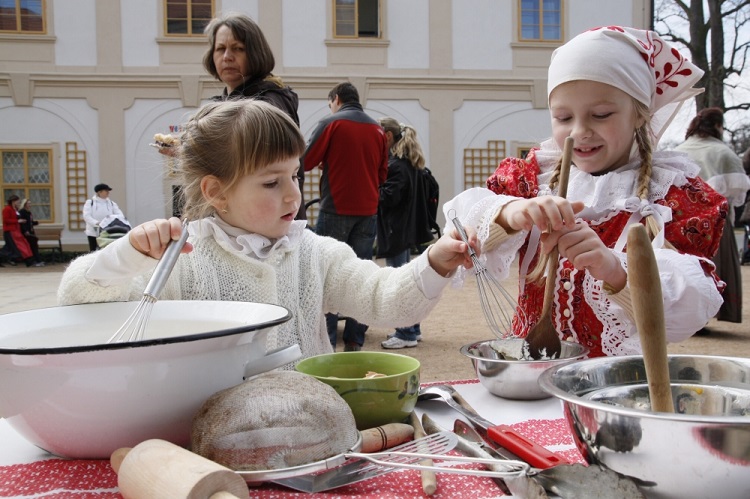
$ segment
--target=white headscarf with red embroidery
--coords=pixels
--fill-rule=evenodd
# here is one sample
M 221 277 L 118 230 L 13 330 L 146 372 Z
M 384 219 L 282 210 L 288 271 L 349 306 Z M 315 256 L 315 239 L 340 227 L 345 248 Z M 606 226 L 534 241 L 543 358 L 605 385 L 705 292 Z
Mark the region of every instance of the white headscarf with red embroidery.
M 548 97 L 557 86 L 570 81 L 587 80 L 608 84 L 617 88 L 649 107 L 651 115 L 652 144 L 656 144 L 684 101 L 701 93 L 704 89 L 692 87 L 702 76 L 704 72 L 688 60 L 653 31 L 617 26 L 608 26 L 590 30 L 577 36 L 553 52 L 548 74 Z

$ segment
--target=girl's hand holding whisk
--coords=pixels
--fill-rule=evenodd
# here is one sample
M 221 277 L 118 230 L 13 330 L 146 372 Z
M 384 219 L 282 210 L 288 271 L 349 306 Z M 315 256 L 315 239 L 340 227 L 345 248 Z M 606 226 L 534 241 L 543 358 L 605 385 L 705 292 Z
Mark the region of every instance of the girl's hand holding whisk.
M 517 231 L 521 230 L 530 231 L 535 224 L 543 232 L 548 232 L 574 226 L 576 222 L 575 214 L 584 208 L 583 202 L 578 201 L 572 202 L 558 196 L 547 195 L 528 199 L 518 199 L 507 204 L 499 213 L 495 221 L 507 231 Z
M 433 245 L 429 248 L 428 259 L 431 267 L 442 276 L 446 276 L 460 266 L 463 266 L 468 269 L 473 267 L 473 263 L 468 251 L 468 247 L 463 241 L 457 231 L 454 229 L 449 232 L 447 232 Z M 470 227 L 464 227 L 469 242 L 477 254 L 479 254 L 479 247 L 475 230 Z
M 627 279 L 627 273 L 623 268 L 619 258 L 602 241 L 596 232 L 584 220 L 577 220 L 574 227 L 561 229 L 547 234 L 543 234 L 541 240 L 543 253 L 548 253 L 557 245 L 560 256 L 567 258 L 576 269 L 585 270 L 594 278 L 606 282 L 614 291 L 618 291 L 625 287 Z
M 128 234 L 130 244 L 138 251 L 155 259 L 160 259 L 170 241 L 179 239 L 182 232 L 182 221 L 176 217 L 172 217 L 169 219 L 158 219 L 146 222 L 133 228 Z M 192 250 L 192 244 L 186 243 L 181 252 L 188 253 Z

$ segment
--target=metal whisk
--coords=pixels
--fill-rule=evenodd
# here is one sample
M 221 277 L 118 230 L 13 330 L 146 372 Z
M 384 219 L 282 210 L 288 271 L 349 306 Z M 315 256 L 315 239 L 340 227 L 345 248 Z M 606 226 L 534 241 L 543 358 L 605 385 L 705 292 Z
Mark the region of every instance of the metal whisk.
M 188 221 L 184 219 L 182 225 L 182 232 L 178 240 L 171 240 L 168 244 L 151 277 L 143 293 L 143 297 L 136 308 L 113 336 L 109 339 L 107 343 L 120 342 L 134 342 L 142 339 L 153 307 L 165 285 L 167 280 L 188 237 Z
M 468 237 L 461 223 L 455 215 L 452 221 L 461 238 L 468 245 L 468 252 L 473 264 L 474 272 L 476 277 L 481 307 L 488 326 L 497 337 L 502 339 L 512 336 L 512 323 L 514 314 L 520 314 L 518 319 L 523 319 L 523 312 L 519 310 L 515 299 L 486 268 L 481 262 L 473 248 L 469 244 Z

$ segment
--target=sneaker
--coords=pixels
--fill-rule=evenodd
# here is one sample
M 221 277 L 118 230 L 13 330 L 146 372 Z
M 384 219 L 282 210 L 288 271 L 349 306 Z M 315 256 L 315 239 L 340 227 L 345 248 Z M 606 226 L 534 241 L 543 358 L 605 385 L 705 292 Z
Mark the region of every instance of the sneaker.
M 385 349 L 393 349 L 412 348 L 418 345 L 418 340 L 404 340 L 400 338 L 394 336 L 385 341 L 381 342 L 381 347 Z
M 46 265 L 42 262 L 37 262 L 31 265 L 33 267 L 42 267 Z
M 359 345 L 355 343 L 347 343 L 344 348 L 344 352 L 354 352 L 361 351 L 362 347 Z
M 417 333 L 416 340 L 417 342 L 421 342 L 422 340 L 422 336 L 420 332 L 418 335 Z M 389 339 L 394 338 L 396 333 L 395 332 L 387 335 L 388 340 Z

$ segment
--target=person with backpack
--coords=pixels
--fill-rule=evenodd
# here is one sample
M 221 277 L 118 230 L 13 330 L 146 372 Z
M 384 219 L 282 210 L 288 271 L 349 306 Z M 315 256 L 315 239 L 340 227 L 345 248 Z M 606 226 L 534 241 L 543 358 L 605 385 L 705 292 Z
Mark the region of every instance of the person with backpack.
M 109 193 L 112 189 L 105 183 L 95 185 L 95 196 L 87 200 L 84 204 L 82 216 L 86 224 L 85 232 L 88 238 L 90 252 L 99 249 L 99 245 L 97 239 L 102 228 L 100 223 L 112 216 L 125 220 L 125 216 L 116 203 L 109 198 Z
M 400 123 L 392 117 L 383 117 L 379 121 L 385 132 L 389 149 L 388 174 L 385 182 L 380 186 L 377 223 L 377 258 L 385 258 L 387 266 L 398 267 L 410 262 L 411 248 L 432 241 L 434 237 L 429 222 L 428 205 L 430 194 L 425 188 L 425 181 L 422 175 L 425 169 L 425 159 L 414 128 Z M 388 349 L 415 348 L 421 339 L 420 323 L 404 328 L 398 328 L 381 343 L 382 348 Z M 437 210 L 437 200 L 435 200 L 435 213 Z

